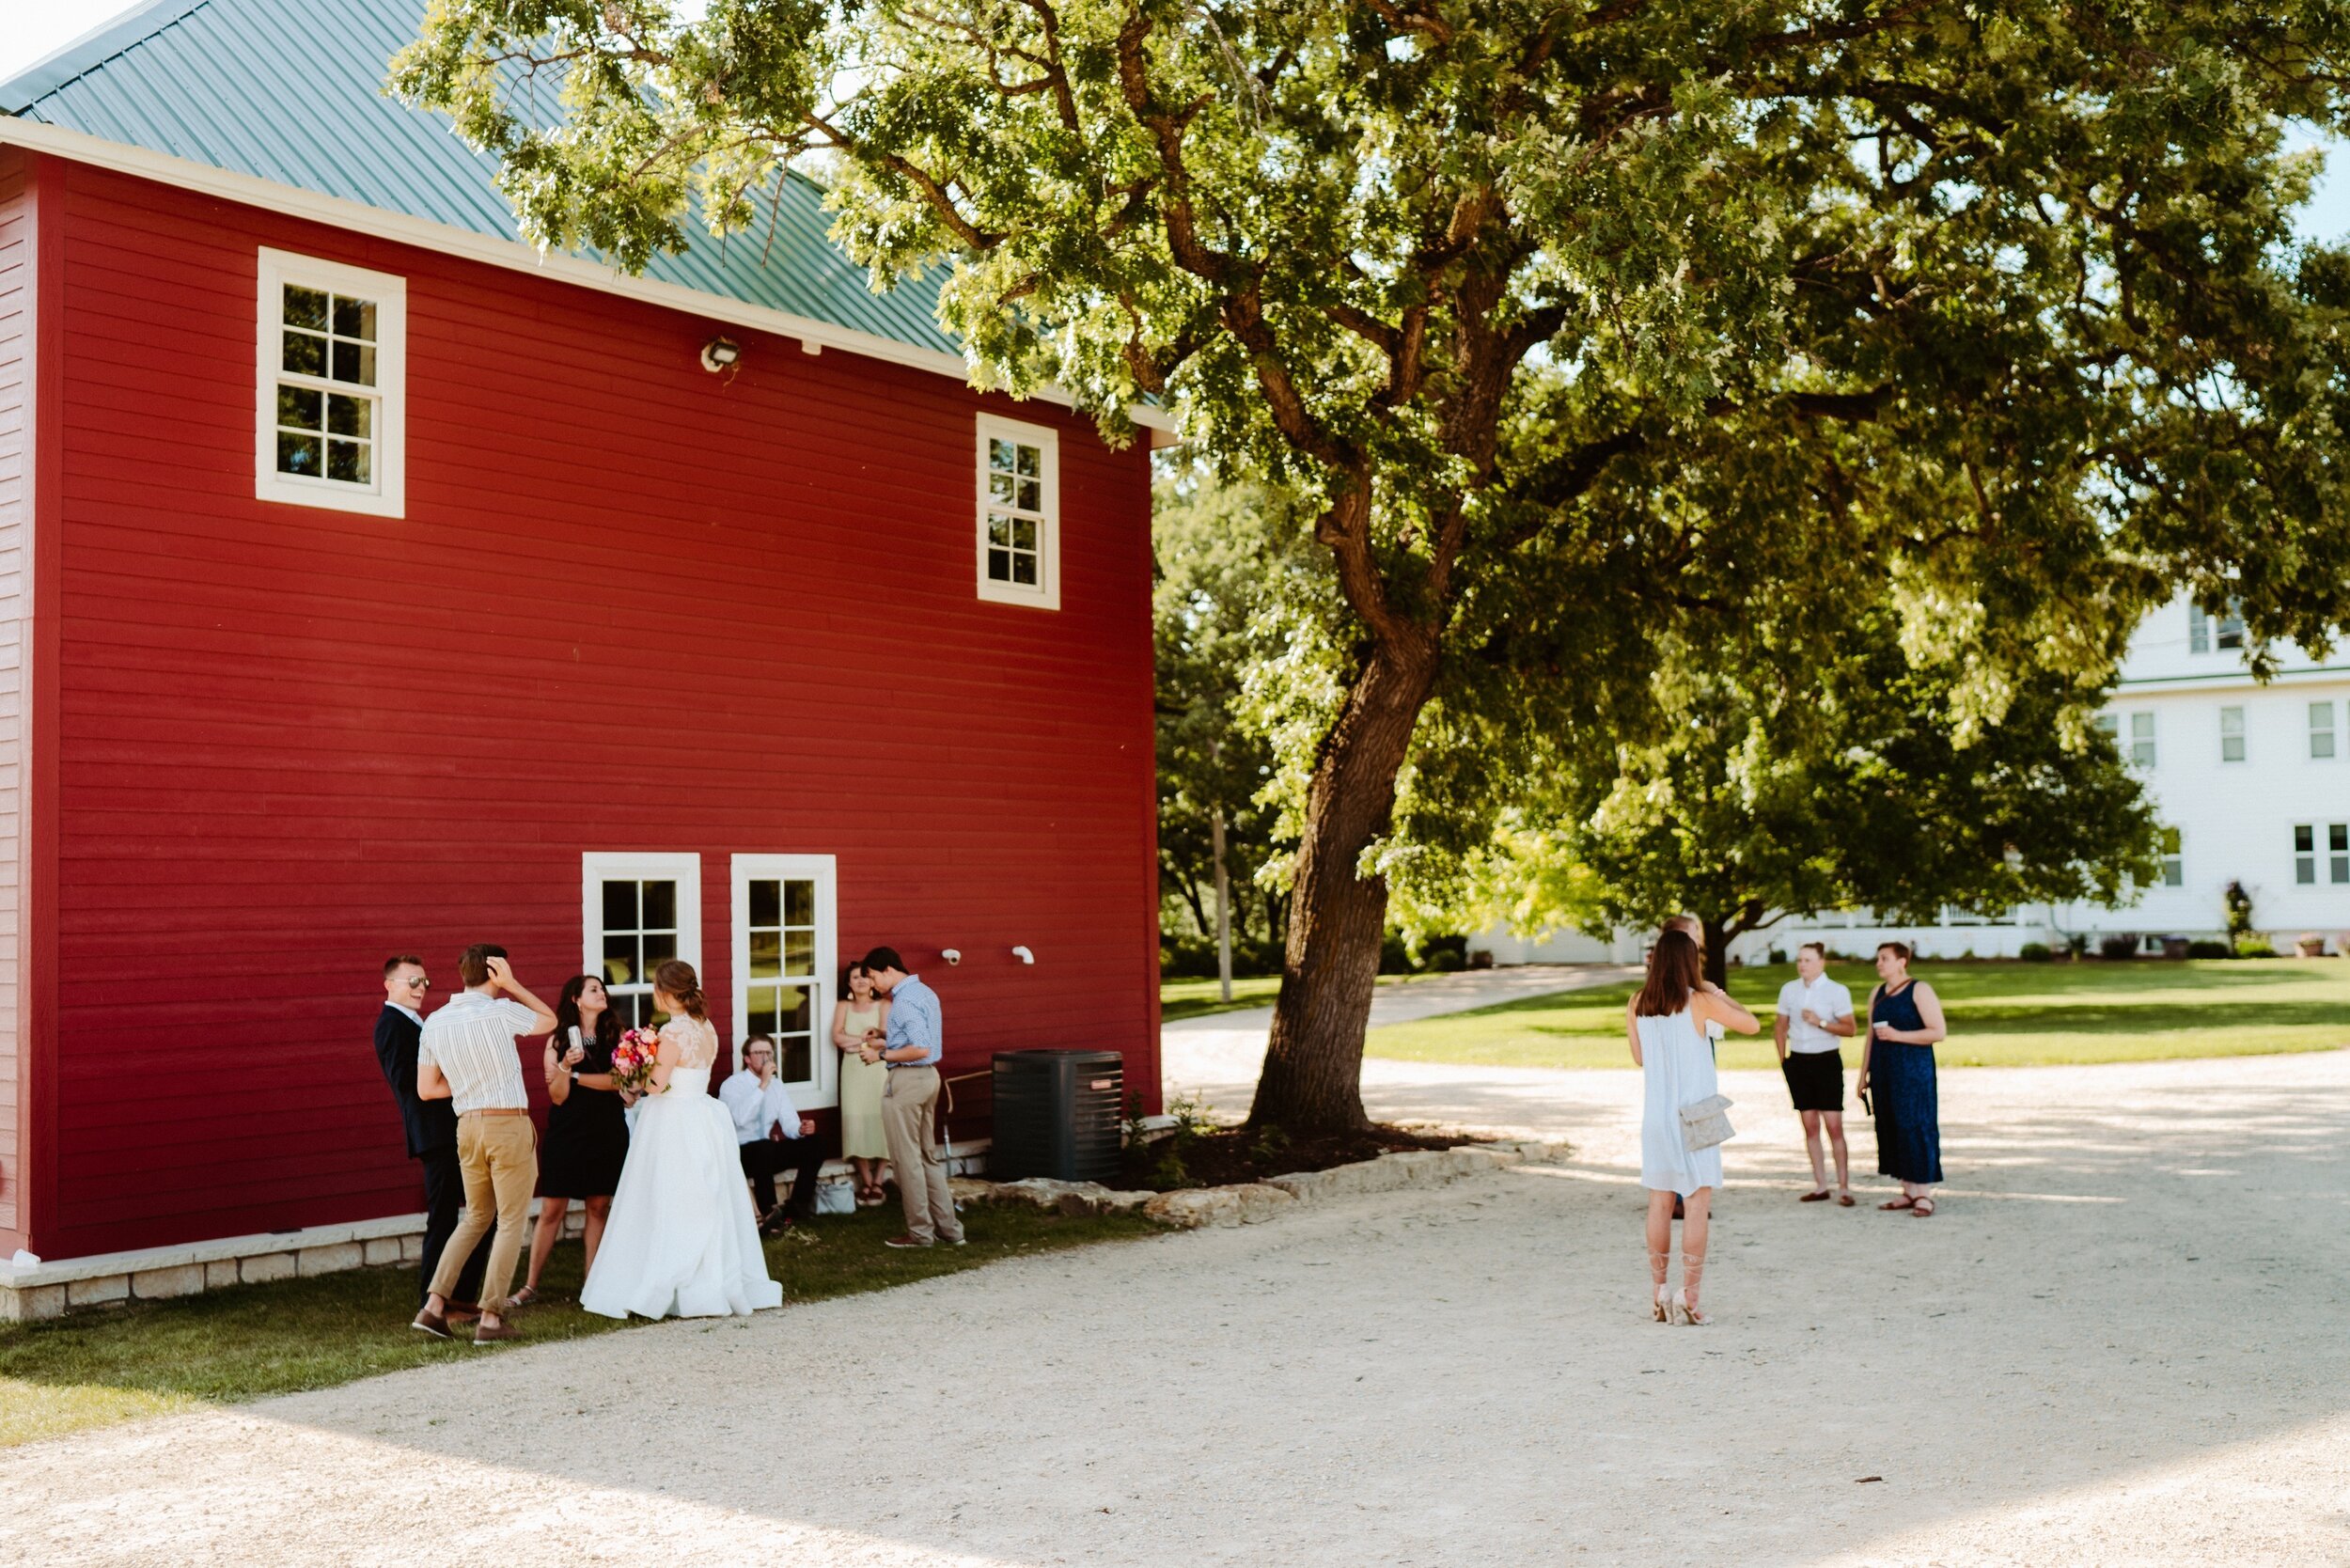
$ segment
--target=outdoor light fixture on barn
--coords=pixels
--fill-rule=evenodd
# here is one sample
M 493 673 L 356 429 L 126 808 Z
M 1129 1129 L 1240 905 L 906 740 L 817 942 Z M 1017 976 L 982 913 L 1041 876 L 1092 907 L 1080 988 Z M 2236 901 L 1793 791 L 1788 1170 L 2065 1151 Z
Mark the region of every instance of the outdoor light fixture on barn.
M 717 336 L 708 341 L 700 351 L 700 363 L 705 369 L 713 373 L 731 368 L 739 363 L 742 352 L 739 344 L 725 336 Z

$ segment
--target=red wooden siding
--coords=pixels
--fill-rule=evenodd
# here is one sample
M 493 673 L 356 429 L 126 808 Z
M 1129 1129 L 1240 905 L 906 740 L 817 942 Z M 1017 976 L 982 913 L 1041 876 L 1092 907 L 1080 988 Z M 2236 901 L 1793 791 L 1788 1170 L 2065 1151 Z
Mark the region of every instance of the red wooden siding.
M 30 528 L 33 387 L 33 213 L 29 160 L 10 149 L 0 149 L 0 1246 L 12 1253 L 24 1240 L 20 1197 L 23 1181 L 20 1119 L 24 1110 L 20 994 L 23 880 L 21 845 L 24 703 L 23 680 L 24 547 Z
M 1147 455 L 1109 449 L 1065 410 L 982 399 L 946 378 L 750 334 L 732 380 L 697 367 L 707 321 L 75 166 L 67 170 L 59 792 L 58 1205 L 43 1254 L 59 1256 L 415 1210 L 419 1191 L 368 1043 L 384 954 L 421 951 L 443 993 L 466 940 L 506 941 L 525 981 L 548 996 L 578 967 L 582 851 L 699 852 L 705 986 L 729 1033 L 729 856 L 742 852 L 837 854 L 842 955 L 894 941 L 939 987 L 953 1072 L 1010 1045 L 1115 1046 L 1154 1099 L 1157 1074 Z M 407 518 L 392 521 L 253 499 L 255 251 L 263 244 L 404 275 L 409 298 Z M 983 407 L 1060 430 L 1064 607 L 1055 613 L 979 603 L 973 589 L 974 416 Z

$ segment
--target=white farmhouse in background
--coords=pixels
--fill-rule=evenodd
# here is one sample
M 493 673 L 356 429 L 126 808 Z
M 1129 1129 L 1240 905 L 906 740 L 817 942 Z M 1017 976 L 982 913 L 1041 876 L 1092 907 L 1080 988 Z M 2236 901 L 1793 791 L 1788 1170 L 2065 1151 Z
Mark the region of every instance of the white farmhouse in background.
M 2339 648 L 2322 664 L 2291 646 L 2282 651 L 2278 676 L 2262 685 L 2248 673 L 2241 622 L 2209 616 L 2182 600 L 2151 616 L 2135 635 L 2101 723 L 2140 774 L 2172 839 L 2160 881 L 2127 907 L 2108 909 L 2087 903 L 2034 904 L 1987 917 L 1950 910 L 1937 925 L 1895 927 L 1878 924 L 1868 910 L 1791 917 L 1732 944 L 1732 957 L 1749 964 L 1817 938 L 1837 951 L 1864 954 L 1882 939 L 1904 939 L 1927 956 L 2013 956 L 2026 942 L 2062 947 L 2072 936 L 2136 933 L 2151 951 L 2167 936 L 2218 937 L 2224 933 L 2223 889 L 2239 880 L 2251 896 L 2253 924 L 2287 951 L 2302 933 L 2317 933 L 2335 953 L 2350 939 L 2350 646 Z M 1489 949 L 1497 964 L 1637 960 L 1648 933 L 1622 933 L 1610 943 L 1566 932 L 1530 940 L 1496 928 L 1471 939 L 1470 948 Z

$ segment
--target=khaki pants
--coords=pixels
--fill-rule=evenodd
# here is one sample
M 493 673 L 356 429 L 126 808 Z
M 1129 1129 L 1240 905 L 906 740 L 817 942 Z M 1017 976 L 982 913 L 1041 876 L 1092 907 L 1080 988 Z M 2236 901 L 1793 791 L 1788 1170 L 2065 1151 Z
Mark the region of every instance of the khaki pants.
M 882 1105 L 884 1127 L 890 1160 L 894 1167 L 908 1234 L 919 1242 L 960 1241 L 964 1232 L 954 1212 L 946 1167 L 933 1138 L 934 1110 L 942 1081 L 935 1067 L 895 1067 L 889 1070 Z
M 530 1116 L 468 1113 L 458 1120 L 458 1154 L 464 1185 L 465 1210 L 443 1251 L 431 1288 L 446 1300 L 465 1262 L 482 1236 L 494 1231 L 478 1302 L 484 1312 L 503 1315 L 522 1247 L 528 1205 L 538 1178 L 535 1129 Z

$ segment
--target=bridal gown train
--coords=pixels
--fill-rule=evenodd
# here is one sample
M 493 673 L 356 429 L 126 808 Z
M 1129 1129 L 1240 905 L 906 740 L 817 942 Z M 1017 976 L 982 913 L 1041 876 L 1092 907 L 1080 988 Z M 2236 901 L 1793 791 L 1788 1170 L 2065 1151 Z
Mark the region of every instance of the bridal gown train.
M 663 1027 L 663 1040 L 679 1048 L 666 1092 L 641 1100 L 629 1149 L 595 1262 L 580 1295 L 582 1309 L 614 1318 L 741 1315 L 781 1305 L 782 1287 L 770 1278 L 741 1166 L 733 1120 L 708 1090 L 718 1040 L 709 1023 L 680 1017 Z

